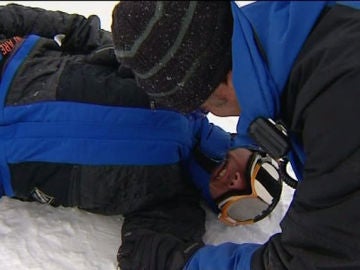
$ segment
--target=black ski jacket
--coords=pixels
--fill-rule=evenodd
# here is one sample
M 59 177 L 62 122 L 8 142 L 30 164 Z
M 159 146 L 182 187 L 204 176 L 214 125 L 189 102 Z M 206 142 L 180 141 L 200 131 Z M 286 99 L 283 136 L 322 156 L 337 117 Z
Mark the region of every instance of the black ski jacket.
M 358 208 L 360 204 L 360 127 L 359 123 L 360 109 L 359 103 L 360 94 L 360 11 L 346 6 L 337 5 L 326 9 L 311 32 L 298 56 L 291 73 L 283 97 L 283 118 L 288 129 L 299 137 L 302 142 L 306 156 L 303 179 L 298 186 L 288 212 L 281 224 L 283 232 L 275 235 L 263 246 L 255 252 L 252 258 L 252 269 L 307 269 L 347 269 L 351 270 L 360 269 L 360 212 Z

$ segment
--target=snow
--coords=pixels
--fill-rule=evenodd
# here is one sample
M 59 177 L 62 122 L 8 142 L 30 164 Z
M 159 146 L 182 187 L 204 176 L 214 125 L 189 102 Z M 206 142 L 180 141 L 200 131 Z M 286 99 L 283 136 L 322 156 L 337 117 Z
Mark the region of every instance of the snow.
M 1 241 L 0 250 L 0 269 L 13 270 L 41 270 L 45 269 L 56 270 L 75 270 L 116 269 L 116 254 L 121 242 L 121 234 L 122 216 L 105 216 L 89 213 L 75 208 L 53 207 L 37 203 L 23 202 L 8 198 L 3 196 L 0 200 L 0 237 Z M 285 213 L 292 198 L 293 190 L 285 186 L 282 195 L 282 200 L 270 216 L 255 224 L 236 227 L 228 227 L 219 222 L 214 214 L 208 211 L 206 223 L 207 231 L 204 239 L 207 244 L 215 244 L 227 241 L 240 243 L 249 242 L 263 243 L 273 234 L 280 231 L 279 222 Z M 109 30 L 111 25 L 111 10 L 118 1 L 89 1 L 85 2 L 75 1 L 17 1 L 21 5 L 36 6 L 53 10 L 60 10 L 70 13 L 78 13 L 86 16 L 97 14 L 101 19 L 103 28 Z M 231 132 L 235 131 L 236 118 L 220 118 L 211 116 L 210 120 Z M 1 1 L 1 6 L 12 2 L 9 1 Z

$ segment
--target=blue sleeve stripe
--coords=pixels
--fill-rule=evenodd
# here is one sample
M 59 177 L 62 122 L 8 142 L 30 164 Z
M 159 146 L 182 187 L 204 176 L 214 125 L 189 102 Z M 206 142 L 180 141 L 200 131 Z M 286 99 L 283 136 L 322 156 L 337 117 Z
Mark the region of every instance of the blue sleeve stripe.
M 171 163 L 179 160 L 179 151 L 177 147 L 172 158 L 163 148 L 164 153 L 159 156 L 151 152 L 142 152 L 143 145 L 152 144 L 158 144 L 162 148 L 162 144 L 172 144 L 187 148 L 191 146 L 191 128 L 186 118 L 178 113 L 167 111 L 104 106 L 71 102 L 43 102 L 39 103 L 21 106 L 5 107 L 3 123 L 0 129 L 0 135 L 7 144 L 8 160 L 19 162 L 24 153 L 18 156 L 11 154 L 10 148 L 16 151 L 16 146 L 10 146 L 11 143 L 19 143 L 28 141 L 55 140 L 63 140 L 65 145 L 68 141 L 93 140 L 104 146 L 100 141 L 111 143 L 121 142 L 124 150 L 117 153 L 113 151 L 106 153 L 116 163 L 122 162 L 131 163 L 136 161 L 127 161 L 127 157 L 133 152 L 137 154 L 136 164 L 148 164 Z M 89 159 L 96 163 L 97 157 L 93 158 L 85 154 L 86 157 L 78 157 L 78 161 Z M 36 146 L 28 144 L 29 149 L 23 149 L 27 151 Z M 73 145 L 76 150 L 79 141 Z M 105 163 L 111 161 L 107 159 Z M 77 155 L 81 155 L 80 151 Z

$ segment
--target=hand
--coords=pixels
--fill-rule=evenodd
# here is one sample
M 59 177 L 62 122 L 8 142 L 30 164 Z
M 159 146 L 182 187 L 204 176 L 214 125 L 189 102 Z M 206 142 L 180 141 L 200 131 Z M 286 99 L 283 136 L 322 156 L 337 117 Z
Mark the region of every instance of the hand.
M 88 53 L 100 47 L 107 45 L 112 45 L 112 37 L 110 32 L 100 29 L 100 21 L 99 17 L 95 15 L 91 15 L 87 20 L 83 20 L 71 33 L 67 34 L 62 42 L 62 49 L 67 52 L 83 54 Z
M 117 256 L 118 264 L 121 270 L 178 270 L 182 269 L 187 261 L 199 248 L 203 246 L 203 242 L 185 242 L 178 238 L 170 234 L 156 232 L 146 229 L 142 229 L 134 232 L 128 232 L 122 236 L 122 244 L 119 249 Z

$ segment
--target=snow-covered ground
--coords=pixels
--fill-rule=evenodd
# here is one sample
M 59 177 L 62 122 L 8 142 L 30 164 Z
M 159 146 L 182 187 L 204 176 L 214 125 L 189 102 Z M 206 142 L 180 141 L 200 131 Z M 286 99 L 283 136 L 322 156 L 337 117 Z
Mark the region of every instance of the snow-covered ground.
M 15 270 L 88 270 L 116 269 L 116 252 L 121 243 L 120 235 L 122 216 L 104 216 L 88 213 L 77 209 L 60 207 L 55 208 L 37 203 L 27 203 L 4 197 L 0 199 L 0 237 L 1 241 L 0 248 L 0 269 Z M 229 241 L 241 243 L 246 242 L 264 243 L 272 234 L 280 231 L 279 223 L 286 211 L 292 196 L 292 190 L 285 185 L 282 196 L 282 200 L 272 214 L 267 218 L 255 224 L 233 228 L 225 226 L 218 221 L 213 213 L 207 211 L 207 232 L 205 236 L 205 242 L 214 244 Z M 78 13 L 86 16 L 97 14 L 102 19 L 102 28 L 110 30 L 112 8 L 118 2 L 114 1 L 19 1 L 18 4 L 41 7 L 53 10 L 60 10 L 70 13 Z M 235 118 L 226 118 L 220 119 L 212 116 L 210 120 L 230 131 L 234 131 Z M 0 5 L 5 5 L 12 1 L 1 1 Z

